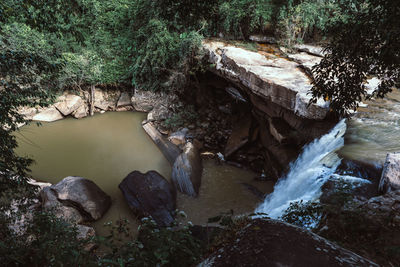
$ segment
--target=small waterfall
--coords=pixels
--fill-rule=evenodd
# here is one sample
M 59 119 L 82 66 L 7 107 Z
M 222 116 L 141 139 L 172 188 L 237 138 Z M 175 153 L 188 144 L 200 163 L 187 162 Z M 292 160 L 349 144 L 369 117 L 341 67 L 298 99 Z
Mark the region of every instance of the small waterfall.
M 274 218 L 280 217 L 284 211 L 288 208 L 290 203 L 301 200 L 306 201 L 317 199 L 321 193 L 321 187 L 329 178 L 335 172 L 341 161 L 335 152 L 344 145 L 344 135 L 346 131 L 346 121 L 343 119 L 327 134 L 316 140 L 304 147 L 303 151 L 296 161 L 290 165 L 290 170 L 286 177 L 280 179 L 275 186 L 273 192 L 267 196 L 263 203 L 256 209 L 256 213 L 267 213 L 269 217 Z

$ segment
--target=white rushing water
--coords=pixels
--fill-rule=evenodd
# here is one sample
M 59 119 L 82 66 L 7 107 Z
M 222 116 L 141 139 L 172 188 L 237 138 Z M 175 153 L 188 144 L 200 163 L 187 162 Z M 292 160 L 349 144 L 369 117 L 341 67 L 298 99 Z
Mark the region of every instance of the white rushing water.
M 341 161 L 336 153 L 344 144 L 344 135 L 346 131 L 346 121 L 342 120 L 327 134 L 316 140 L 304 147 L 303 151 L 295 162 L 291 163 L 289 173 L 278 181 L 274 188 L 273 193 L 269 194 L 261 205 L 256 209 L 256 213 L 266 213 L 269 217 L 276 218 L 280 217 L 284 211 L 288 208 L 291 202 L 303 200 L 308 201 L 317 199 L 321 193 L 321 187 L 335 172 Z

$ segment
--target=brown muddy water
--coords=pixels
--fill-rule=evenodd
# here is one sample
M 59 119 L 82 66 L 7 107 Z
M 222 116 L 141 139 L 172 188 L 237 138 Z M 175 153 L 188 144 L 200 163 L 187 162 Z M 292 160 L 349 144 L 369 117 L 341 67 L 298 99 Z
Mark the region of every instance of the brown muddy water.
M 31 157 L 37 162 L 31 166 L 32 172 L 32 177 L 38 180 L 52 183 L 56 183 L 68 176 L 81 176 L 92 180 L 108 194 L 112 197 L 112 206 L 103 218 L 93 224 L 99 234 L 106 234 L 107 230 L 103 227 L 104 223 L 117 220 L 125 217 L 137 226 L 137 221 L 126 203 L 118 187 L 119 183 L 132 171 L 137 170 L 144 172 L 151 170 L 156 170 L 170 181 L 171 168 L 169 164 L 141 127 L 141 122 L 147 115 L 136 112 L 109 112 L 78 120 L 70 118 L 50 123 L 44 123 L 38 128 L 35 123 L 22 127 L 16 135 L 19 143 L 18 154 Z M 212 160 L 205 160 L 199 198 L 191 198 L 178 193 L 177 208 L 184 211 L 188 215 L 188 219 L 195 224 L 205 224 L 209 218 L 232 209 L 236 214 L 251 213 L 260 200 L 241 183 L 248 183 L 256 187 L 265 193 L 270 193 L 273 187 L 272 183 L 254 181 L 255 174 L 249 171 L 242 170 L 231 166 L 218 165 Z
M 364 101 L 368 106 L 359 108 L 357 113 L 352 118 L 348 120 L 344 147 L 339 151 L 339 155 L 345 159 L 361 161 L 381 165 L 384 163 L 387 153 L 392 152 L 400 152 L 400 90 L 395 90 L 382 99 L 374 99 L 370 101 Z

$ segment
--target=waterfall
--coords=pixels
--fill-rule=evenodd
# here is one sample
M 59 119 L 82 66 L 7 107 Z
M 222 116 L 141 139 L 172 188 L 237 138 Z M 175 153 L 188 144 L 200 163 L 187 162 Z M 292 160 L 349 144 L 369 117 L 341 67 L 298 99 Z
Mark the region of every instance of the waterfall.
M 346 131 L 346 121 L 343 119 L 328 133 L 304 147 L 302 152 L 295 162 L 290 164 L 290 170 L 288 174 L 277 182 L 272 193 L 268 195 L 264 201 L 256 210 L 257 213 L 267 213 L 269 217 L 274 218 L 280 217 L 284 211 L 288 208 L 290 203 L 301 200 L 308 201 L 317 199 L 321 193 L 321 187 L 335 172 L 341 161 L 335 152 L 341 148 L 344 144 L 344 135 Z

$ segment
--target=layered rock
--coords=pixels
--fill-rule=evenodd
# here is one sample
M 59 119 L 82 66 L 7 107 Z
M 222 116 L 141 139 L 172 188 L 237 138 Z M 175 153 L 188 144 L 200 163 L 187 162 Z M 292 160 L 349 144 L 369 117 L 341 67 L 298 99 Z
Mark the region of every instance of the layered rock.
M 172 180 L 176 187 L 182 192 L 190 196 L 195 197 L 198 195 L 201 183 L 202 169 L 203 171 L 202 162 L 198 149 L 190 142 L 185 145 L 183 152 L 177 157 L 177 158 L 173 166 L 172 171 Z
M 119 187 L 123 194 L 129 206 L 136 215 L 140 217 L 144 217 L 151 216 L 159 226 L 169 226 L 174 220 L 174 213 L 176 205 L 176 192 L 173 186 L 163 177 L 155 171 L 150 171 L 144 174 L 138 171 L 133 171 L 120 183 Z
M 314 104 L 308 106 L 311 97 L 308 94 L 312 86 L 310 78 L 298 67 L 298 63 L 277 56 L 272 54 L 263 54 L 228 45 L 221 42 L 211 41 L 203 43 L 203 46 L 209 54 L 209 59 L 211 63 L 215 64 L 215 72 L 227 79 L 243 87 L 247 88 L 254 94 L 264 98 L 292 112 L 298 116 L 309 119 L 321 120 L 325 118 L 329 110 L 327 103 L 321 100 Z
M 216 251 L 206 260 L 198 266 L 379 266 L 373 262 L 339 246 L 307 230 L 277 220 L 257 219 L 251 222 L 232 237 L 229 242 Z
M 400 153 L 389 153 L 386 158 L 379 185 L 379 190 L 384 193 L 390 192 L 391 191 L 400 190 Z
M 54 105 L 57 109 L 63 116 L 67 116 L 73 113 L 74 112 L 82 106 L 84 106 L 84 102 L 80 96 L 68 94 L 62 96 L 57 99 L 57 103 Z

